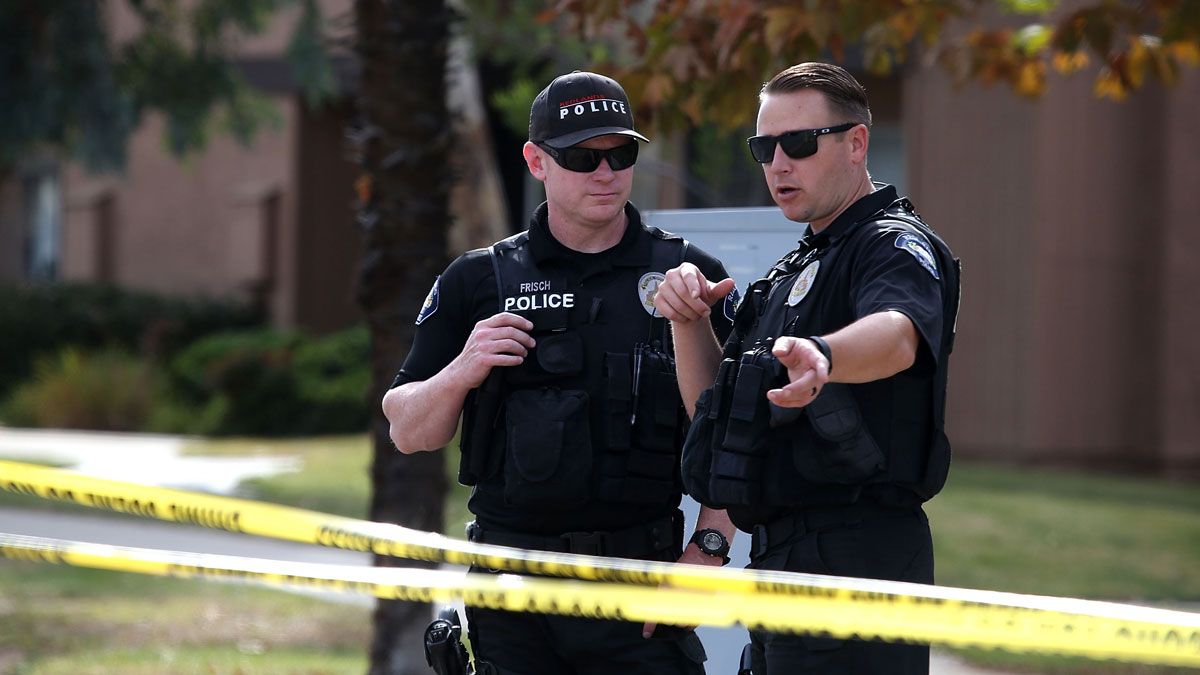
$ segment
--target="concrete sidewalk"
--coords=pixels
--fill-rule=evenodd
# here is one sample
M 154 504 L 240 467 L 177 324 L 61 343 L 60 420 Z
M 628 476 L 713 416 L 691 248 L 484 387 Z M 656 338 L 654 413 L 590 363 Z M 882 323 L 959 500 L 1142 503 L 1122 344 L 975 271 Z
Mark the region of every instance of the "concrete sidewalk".
M 220 494 L 231 494 L 239 483 L 249 478 L 296 471 L 300 468 L 299 459 L 286 457 L 208 457 L 183 455 L 183 451 L 188 439 L 184 437 L 153 434 L 0 428 L 0 458 L 50 463 L 101 478 Z

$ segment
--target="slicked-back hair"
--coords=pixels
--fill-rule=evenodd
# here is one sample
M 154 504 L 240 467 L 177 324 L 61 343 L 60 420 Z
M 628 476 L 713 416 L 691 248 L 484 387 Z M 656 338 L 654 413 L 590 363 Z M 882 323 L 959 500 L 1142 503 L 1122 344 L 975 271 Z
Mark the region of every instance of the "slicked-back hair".
M 791 66 L 780 72 L 764 85 L 760 93 L 760 101 L 773 94 L 785 94 L 812 88 L 823 93 L 833 112 L 840 117 L 830 123 L 851 122 L 860 123 L 870 128 L 873 122 L 865 89 L 849 72 L 837 65 L 819 62 L 806 62 Z

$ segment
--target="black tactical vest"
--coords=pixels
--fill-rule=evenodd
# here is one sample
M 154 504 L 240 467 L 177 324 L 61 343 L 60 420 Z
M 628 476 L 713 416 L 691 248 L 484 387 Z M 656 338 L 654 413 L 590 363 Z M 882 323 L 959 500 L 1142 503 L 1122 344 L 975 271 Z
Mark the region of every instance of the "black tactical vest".
M 724 508 L 743 506 L 788 507 L 853 503 L 867 485 L 894 485 L 917 502 L 929 499 L 943 487 L 950 463 L 950 446 L 943 429 L 949 354 L 952 350 L 959 299 L 960 264 L 943 240 L 919 218 L 908 199 L 900 199 L 863 222 L 841 242 L 844 257 L 874 229 L 873 222 L 923 235 L 933 247 L 941 270 L 943 326 L 937 369 L 931 378 L 899 374 L 889 379 L 893 398 L 901 402 L 928 401 L 928 409 L 917 407 L 912 417 L 925 417 L 921 424 L 905 425 L 884 418 L 869 426 L 862 405 L 868 385 L 826 383 L 817 399 L 801 410 L 780 408 L 767 401 L 766 391 L 787 384 L 787 373 L 770 352 L 776 336 L 797 336 L 794 313 L 786 301 L 787 293 L 770 293 L 774 285 L 793 282 L 794 276 L 822 252 L 805 244 L 780 259 L 765 278 L 753 283 L 735 319 L 735 337 L 728 342 L 714 385 L 700 395 L 683 452 L 682 475 L 686 491 L 707 507 Z M 881 444 L 870 427 L 889 429 L 889 442 Z M 890 411 L 870 411 L 884 417 Z
M 574 508 L 593 501 L 674 505 L 680 495 L 679 454 L 686 419 L 678 391 L 666 320 L 651 315 L 653 293 L 667 270 L 681 263 L 688 242 L 647 227 L 651 243 L 651 267 L 618 266 L 582 280 L 560 268 L 541 270 L 530 250 L 528 233 L 520 233 L 490 247 L 499 300 L 499 310 L 519 314 L 533 322 L 536 345 L 519 367 L 494 368 L 487 381 L 468 398 L 465 408 L 459 481 L 466 485 L 486 484 L 502 492 L 505 503 L 519 507 Z

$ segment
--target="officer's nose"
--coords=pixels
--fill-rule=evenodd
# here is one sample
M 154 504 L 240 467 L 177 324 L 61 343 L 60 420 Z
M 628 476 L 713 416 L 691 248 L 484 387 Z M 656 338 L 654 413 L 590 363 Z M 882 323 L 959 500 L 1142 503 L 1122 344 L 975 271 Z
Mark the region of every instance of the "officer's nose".
M 774 149 L 774 154 L 768 167 L 772 172 L 779 173 L 790 171 L 790 159 L 783 150 L 781 143 L 777 143 Z
M 601 161 L 597 167 L 593 172 L 594 177 L 602 179 L 610 179 L 615 176 L 615 172 L 610 165 L 608 158 L 602 158 Z

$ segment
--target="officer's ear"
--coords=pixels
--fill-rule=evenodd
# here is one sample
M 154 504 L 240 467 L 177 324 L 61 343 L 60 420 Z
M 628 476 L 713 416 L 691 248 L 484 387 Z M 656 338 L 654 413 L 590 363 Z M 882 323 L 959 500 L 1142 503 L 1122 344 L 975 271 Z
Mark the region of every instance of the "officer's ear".
M 533 143 L 528 141 L 523 145 L 523 156 L 526 162 L 528 169 L 532 176 L 540 181 L 546 180 L 546 163 L 549 159 L 542 150 Z
M 867 159 L 867 155 L 869 144 L 869 131 L 866 125 L 860 124 L 847 131 L 847 138 L 851 160 L 856 164 L 865 164 Z

